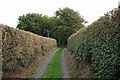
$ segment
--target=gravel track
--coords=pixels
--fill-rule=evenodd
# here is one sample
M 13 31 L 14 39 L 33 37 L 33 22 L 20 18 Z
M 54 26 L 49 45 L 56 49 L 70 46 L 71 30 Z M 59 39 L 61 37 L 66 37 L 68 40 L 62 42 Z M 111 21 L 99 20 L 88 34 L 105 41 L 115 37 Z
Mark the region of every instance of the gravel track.
M 70 78 L 69 72 L 66 62 L 64 58 L 64 50 L 62 51 L 61 64 L 61 68 L 63 76 L 63 78 Z

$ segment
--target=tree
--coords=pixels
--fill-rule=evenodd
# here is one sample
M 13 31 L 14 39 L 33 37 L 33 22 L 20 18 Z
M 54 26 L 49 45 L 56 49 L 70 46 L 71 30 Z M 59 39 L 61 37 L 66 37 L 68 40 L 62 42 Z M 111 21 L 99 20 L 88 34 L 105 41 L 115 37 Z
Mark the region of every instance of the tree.
M 18 19 L 19 21 L 17 27 L 17 28 L 28 31 L 35 33 L 42 36 L 48 37 L 49 36 L 49 32 L 50 32 L 52 25 L 51 27 L 51 23 L 49 17 L 44 15 L 43 17 L 42 14 L 38 14 L 32 13 L 33 14 L 30 13 L 19 17 Z
M 78 31 L 79 29 L 84 27 L 84 25 L 82 23 L 86 21 L 82 18 L 84 17 L 81 17 L 79 13 L 74 11 L 74 10 L 66 7 L 66 8 L 63 9 L 63 11 L 60 7 L 58 11 L 56 11 L 56 17 L 60 18 L 62 21 L 62 25 L 60 26 L 65 26 L 71 28 L 71 31 L 74 32 Z
M 53 38 L 57 40 L 59 46 L 63 45 L 62 46 L 68 45 L 67 44 L 67 40 L 70 35 L 74 33 L 81 28 L 85 27 L 84 26 L 83 23 L 86 21 L 82 18 L 84 17 L 81 17 L 79 13 L 74 11 L 74 10 L 69 8 L 65 8 L 63 9 L 59 9 L 59 10 L 55 12 L 55 17 L 49 17 L 45 15 L 33 13 L 31 13 L 21 16 L 20 15 L 18 19 L 19 21 L 17 27 L 18 28 L 24 30 L 29 31 L 42 36 L 49 37 Z
M 69 8 L 65 8 L 63 9 L 59 8 L 59 10 L 55 12 L 56 16 L 56 18 L 58 18 L 61 22 L 60 26 L 59 24 L 60 28 L 57 29 L 61 29 L 63 30 L 58 32 L 59 34 L 60 32 L 62 36 L 58 36 L 60 37 L 60 40 L 61 44 L 66 45 L 67 45 L 67 40 L 70 35 L 74 33 L 80 29 L 84 27 L 83 23 L 86 22 L 83 18 L 84 17 L 81 17 L 79 13 L 74 11 L 74 10 Z

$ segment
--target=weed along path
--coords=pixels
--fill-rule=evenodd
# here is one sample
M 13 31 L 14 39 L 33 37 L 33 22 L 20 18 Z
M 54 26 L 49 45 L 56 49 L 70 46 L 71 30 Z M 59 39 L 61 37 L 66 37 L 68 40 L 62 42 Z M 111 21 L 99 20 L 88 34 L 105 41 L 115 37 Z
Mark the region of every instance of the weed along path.
M 34 74 L 34 78 L 41 78 L 43 75 L 51 59 L 56 52 L 57 51 L 60 49 L 58 48 L 48 59 L 44 62 L 40 68 L 41 69 L 37 69 L 39 70 Z

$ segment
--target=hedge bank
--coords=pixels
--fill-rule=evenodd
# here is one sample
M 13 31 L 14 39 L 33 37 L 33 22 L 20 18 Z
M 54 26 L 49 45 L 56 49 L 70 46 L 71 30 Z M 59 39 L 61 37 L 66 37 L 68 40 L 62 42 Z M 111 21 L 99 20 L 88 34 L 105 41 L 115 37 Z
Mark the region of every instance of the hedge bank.
M 68 38 L 68 44 L 67 46 L 69 51 L 70 51 L 75 54 L 75 58 L 77 62 L 82 61 L 86 63 L 90 63 L 91 67 L 91 72 L 93 73 L 93 77 L 98 78 L 119 78 L 120 66 L 120 40 L 119 42 L 120 36 L 120 11 L 119 9 L 115 9 L 107 13 L 103 16 L 101 17 L 96 21 L 89 25 L 86 29 L 82 29 L 76 33 L 72 35 Z
M 48 51 L 54 47 L 57 47 L 56 41 L 55 39 L 39 36 L 30 32 L 28 32 L 21 30 L 12 28 L 8 26 L 2 25 L 0 25 L 0 27 L 2 30 L 2 59 L 3 57 L 2 62 L 3 77 L 6 77 L 8 72 L 10 71 L 14 71 L 21 70 L 22 67 L 30 66 L 28 65 L 37 57 L 35 56 L 40 56 L 41 53 L 44 57 L 46 53 L 47 55 L 47 51 Z

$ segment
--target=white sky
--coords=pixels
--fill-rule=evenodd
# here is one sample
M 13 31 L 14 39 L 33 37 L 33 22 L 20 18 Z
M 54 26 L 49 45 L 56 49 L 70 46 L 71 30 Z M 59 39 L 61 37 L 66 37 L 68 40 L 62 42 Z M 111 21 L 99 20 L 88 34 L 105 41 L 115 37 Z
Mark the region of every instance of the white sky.
M 104 13 L 105 13 L 112 10 L 113 8 L 117 8 L 118 6 L 118 4 L 119 0 L 0 0 L 0 24 L 4 24 L 15 28 L 17 26 L 18 22 L 18 17 L 24 15 L 22 14 L 33 13 L 37 13 L 45 15 L 48 15 L 50 17 L 54 15 L 54 12 L 60 8 L 68 7 L 74 10 L 79 12 L 81 16 L 85 16 L 84 17 L 89 23 L 87 24 L 90 24 L 99 18 L 99 17 L 104 15 Z

